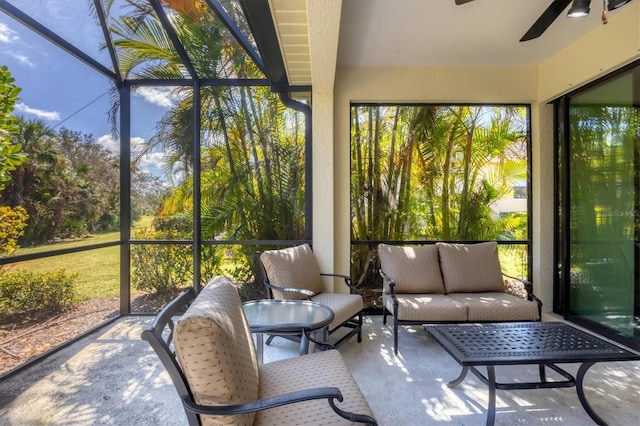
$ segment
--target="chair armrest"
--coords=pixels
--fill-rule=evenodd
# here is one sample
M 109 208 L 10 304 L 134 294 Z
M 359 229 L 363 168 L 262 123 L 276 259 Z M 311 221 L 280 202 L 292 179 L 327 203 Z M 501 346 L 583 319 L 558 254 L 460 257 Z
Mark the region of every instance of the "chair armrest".
M 531 297 L 533 294 L 533 287 L 531 282 L 527 280 L 520 278 L 511 276 L 503 273 L 503 277 L 508 279 L 504 281 L 505 287 L 505 291 L 511 294 L 525 298 L 531 301 Z M 527 295 L 522 294 L 523 288 Z M 513 285 L 509 287 L 509 283 Z
M 293 288 L 289 288 L 281 287 L 274 285 L 267 280 L 269 279 L 264 279 L 264 285 L 269 288 L 277 290 L 282 292 L 293 293 L 299 294 L 304 296 L 311 301 L 311 297 L 315 295 L 315 293 L 309 290 L 305 289 Z
M 340 278 L 344 279 L 345 283 L 351 290 L 357 294 L 362 295 L 363 295 L 363 292 L 352 284 L 352 280 L 350 276 L 345 275 L 341 274 L 325 273 L 320 273 L 321 276 L 327 276 Z
M 213 406 L 205 406 L 194 403 L 191 399 L 183 398 L 182 403 L 187 410 L 200 415 L 226 416 L 243 414 L 261 411 L 268 409 L 305 401 L 321 399 L 328 399 L 328 403 L 335 412 L 342 417 L 349 420 L 373 425 L 377 424 L 375 420 L 369 416 L 356 414 L 344 411 L 335 406 L 334 400 L 343 401 L 343 397 L 339 389 L 334 387 L 321 387 L 291 392 L 265 399 L 242 404 Z
M 514 281 L 522 286 L 526 292 L 526 300 L 537 302 L 540 319 L 541 315 L 542 305 L 543 305 L 542 301 L 533 294 L 533 286 L 531 282 L 527 280 L 520 278 L 511 276 L 503 273 L 502 275 L 510 280 Z M 505 292 L 521 297 L 525 298 L 518 289 L 510 288 L 505 281 Z
M 391 294 L 392 298 L 395 299 L 395 283 L 389 276 L 384 273 L 382 269 L 380 269 L 379 272 L 383 279 L 383 293 Z

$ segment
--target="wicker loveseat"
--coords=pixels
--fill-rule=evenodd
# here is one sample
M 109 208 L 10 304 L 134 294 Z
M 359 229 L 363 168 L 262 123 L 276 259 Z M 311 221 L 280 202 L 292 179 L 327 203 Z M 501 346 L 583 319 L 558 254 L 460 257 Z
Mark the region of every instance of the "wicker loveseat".
M 335 349 L 281 360 L 265 364 L 258 364 L 253 340 L 237 289 L 228 278 L 220 276 L 211 280 L 196 297 L 194 288 L 188 288 L 161 311 L 151 325 L 143 331 L 142 337 L 151 344 L 169 373 L 180 397 L 190 425 L 279 425 L 292 424 L 319 425 L 323 424 L 350 425 L 357 423 L 376 424 L 371 408 L 350 373 L 340 353 Z M 182 314 L 174 325 L 173 318 Z
M 386 325 L 388 312 L 394 317 L 394 353 L 398 352 L 398 324 L 418 324 L 436 322 L 468 322 L 540 321 L 542 302 L 533 295 L 531 282 L 506 276 L 501 271 L 496 241 L 471 244 L 452 244 L 439 242 L 433 245 L 413 246 L 397 246 L 380 244 L 378 250 L 381 266 L 380 274 L 383 278 L 383 300 L 384 312 L 383 321 Z

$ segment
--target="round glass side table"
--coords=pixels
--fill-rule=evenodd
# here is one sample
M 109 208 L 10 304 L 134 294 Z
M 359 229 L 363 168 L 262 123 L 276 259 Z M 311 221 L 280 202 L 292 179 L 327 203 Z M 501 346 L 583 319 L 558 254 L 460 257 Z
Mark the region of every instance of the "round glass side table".
M 310 343 L 308 333 L 314 333 L 323 330 L 322 340 L 326 340 L 326 329 L 334 317 L 333 310 L 322 304 L 307 300 L 284 300 L 263 299 L 244 302 L 243 309 L 251 331 L 256 334 L 256 347 L 259 364 L 263 362 L 264 334 L 287 335 L 300 335 L 300 354 L 306 354 L 314 349 L 314 345 Z

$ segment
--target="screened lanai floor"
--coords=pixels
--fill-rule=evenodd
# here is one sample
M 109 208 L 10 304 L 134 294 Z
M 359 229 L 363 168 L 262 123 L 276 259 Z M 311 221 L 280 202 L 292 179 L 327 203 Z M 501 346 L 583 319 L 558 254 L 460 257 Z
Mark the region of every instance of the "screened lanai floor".
M 151 317 L 125 317 L 0 383 L 0 425 L 185 425 L 186 421 L 182 407 L 168 376 L 147 343 L 139 338 L 143 326 L 151 321 Z M 340 350 L 381 425 L 429 425 L 433 424 L 480 425 L 486 421 L 487 388 L 471 375 L 456 389 L 447 388 L 446 383 L 459 375 L 459 366 L 419 326 L 403 327 L 400 336 L 400 354 L 394 357 L 391 329 L 383 325 L 381 316 L 365 317 L 363 342 L 359 344 L 354 340 L 342 346 Z M 496 425 L 589 425 L 594 424 L 581 407 L 574 388 L 538 390 L 497 391 Z M 585 391 L 594 410 L 611 425 L 640 425 L 640 362 L 595 364 L 585 376 Z M 265 350 L 265 362 L 297 355 L 297 344 L 283 339 L 276 339 Z M 498 380 L 535 380 L 537 367 L 498 367 Z M 566 367 L 574 374 L 577 370 L 577 364 Z

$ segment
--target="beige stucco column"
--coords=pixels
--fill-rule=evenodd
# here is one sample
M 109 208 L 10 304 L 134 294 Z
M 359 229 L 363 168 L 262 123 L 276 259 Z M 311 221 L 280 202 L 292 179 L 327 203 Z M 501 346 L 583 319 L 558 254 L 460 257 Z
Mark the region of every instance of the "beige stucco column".
M 313 142 L 313 247 L 321 272 L 349 274 L 349 269 L 336 264 L 336 235 L 338 231 L 335 225 L 335 194 L 341 190 L 335 187 L 335 154 L 333 133 L 334 125 L 334 85 L 342 4 L 342 0 L 327 0 L 319 1 L 307 0 L 309 41 L 311 58 Z M 334 286 L 333 280 L 326 279 L 325 288 L 332 291 Z
M 531 249 L 532 259 L 531 270 L 534 287 L 534 293 L 543 303 L 543 312 L 551 312 L 553 304 L 553 275 L 554 221 L 555 214 L 554 193 L 555 189 L 554 176 L 555 165 L 554 160 L 554 141 L 553 106 L 546 103 L 534 103 L 531 107 L 532 136 L 531 147 L 532 181 Z

